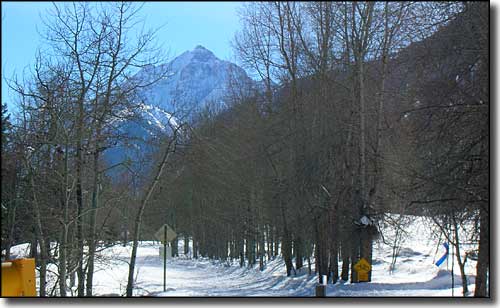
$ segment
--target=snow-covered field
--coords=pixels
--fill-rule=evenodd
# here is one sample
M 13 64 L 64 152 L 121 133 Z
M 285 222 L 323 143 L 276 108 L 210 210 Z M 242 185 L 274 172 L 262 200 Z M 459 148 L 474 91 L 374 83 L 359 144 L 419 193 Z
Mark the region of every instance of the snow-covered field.
M 301 297 L 314 296 L 317 278 L 314 274 L 314 263 L 312 276 L 308 274 L 307 263 L 305 267 L 290 277 L 286 277 L 285 267 L 281 258 L 268 261 L 264 271 L 259 270 L 258 265 L 253 268 L 240 267 L 237 261 L 231 264 L 205 259 L 192 259 L 182 255 L 167 261 L 166 292 L 163 291 L 163 260 L 159 256 L 159 242 L 142 242 L 138 250 L 134 296 L 188 296 L 204 297 L 208 296 L 231 297 L 259 296 L 266 297 Z M 414 217 L 403 227 L 408 233 L 408 238 L 403 242 L 395 268 L 391 272 L 392 244 L 394 237 L 390 229 L 385 228 L 385 242 L 381 239 L 375 243 L 373 252 L 372 283 L 335 283 L 327 286 L 327 296 L 342 297 L 361 297 L 382 296 L 386 297 L 421 296 L 452 296 L 451 255 L 439 268 L 433 264 L 445 251 L 436 235 L 432 234 L 422 218 Z M 100 251 L 97 260 L 97 267 L 94 278 L 94 296 L 124 296 L 128 274 L 128 262 L 131 250 L 130 246 L 124 247 L 117 245 Z M 468 276 L 469 290 L 473 295 L 476 262 L 468 259 L 466 266 Z M 454 296 L 462 296 L 461 280 L 458 264 L 454 263 Z M 26 255 L 29 245 L 20 245 L 13 248 L 13 253 L 19 256 Z M 54 275 L 49 284 L 49 294 L 54 284 Z M 50 271 L 57 271 L 56 266 L 50 265 Z M 182 252 L 183 242 L 180 240 L 179 251 Z

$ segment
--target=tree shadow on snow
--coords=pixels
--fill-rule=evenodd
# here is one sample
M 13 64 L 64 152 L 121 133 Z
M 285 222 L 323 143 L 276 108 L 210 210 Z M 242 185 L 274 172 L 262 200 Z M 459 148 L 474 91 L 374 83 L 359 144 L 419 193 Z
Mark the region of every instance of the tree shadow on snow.
M 452 288 L 451 272 L 447 270 L 440 270 L 434 278 L 428 281 L 420 282 L 390 283 L 362 283 L 346 284 L 338 283 L 329 287 L 328 292 L 328 296 L 356 296 L 351 292 L 364 292 L 366 296 L 370 296 L 370 291 L 379 292 L 401 290 L 444 290 Z M 454 274 L 454 281 L 453 283 L 455 287 L 461 287 L 462 280 L 460 275 Z M 467 276 L 467 281 L 469 285 L 475 283 L 475 276 Z

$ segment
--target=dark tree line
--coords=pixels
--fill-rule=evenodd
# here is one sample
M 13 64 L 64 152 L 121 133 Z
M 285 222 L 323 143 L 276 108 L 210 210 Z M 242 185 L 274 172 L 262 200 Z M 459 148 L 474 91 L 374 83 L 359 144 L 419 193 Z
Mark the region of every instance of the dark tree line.
M 132 77 L 134 70 L 164 62 L 154 45 L 155 31 L 136 30 L 141 21 L 138 14 L 140 7 L 131 3 L 115 3 L 102 4 L 74 3 L 53 6 L 45 16 L 44 47 L 37 54 L 35 66 L 20 79 L 15 77 L 9 80 L 9 85 L 18 95 L 15 117 L 7 118 L 2 116 L 2 176 L 2 188 L 7 188 L 2 194 L 2 246 L 8 259 L 11 246 L 20 243 L 31 242 L 31 255 L 36 258 L 40 281 L 39 296 L 66 296 L 76 286 L 78 296 L 92 296 L 96 254 L 107 241 L 115 241 L 119 232 L 116 225 L 121 219 L 125 208 L 130 206 L 125 193 L 133 184 L 113 182 L 107 171 L 118 166 L 110 166 L 103 158 L 104 152 L 123 143 L 126 138 L 121 127 L 125 122 L 137 119 L 141 102 L 136 94 L 139 90 L 162 78 L 166 72 L 158 72 L 146 80 Z M 54 262 L 58 268 L 55 278 L 48 278 L 47 266 Z M 122 161 L 118 165 L 127 166 L 129 161 Z
M 474 241 L 479 242 L 479 251 L 476 296 L 487 296 L 486 281 L 488 270 L 489 147 L 488 56 L 488 6 L 484 4 L 458 3 L 280 3 L 248 3 L 241 12 L 243 29 L 235 38 L 234 46 L 243 63 L 260 77 L 263 85 L 253 95 L 228 97 L 231 107 L 222 111 L 208 109 L 200 115 L 190 131 L 187 145 L 176 157 L 172 174 L 164 179 L 164 190 L 158 197 L 175 215 L 177 229 L 193 247 L 192 255 L 226 260 L 239 258 L 241 266 L 259 264 L 261 269 L 280 253 L 285 262 L 287 276 L 314 262 L 319 282 L 325 274 L 328 282 L 358 280 L 352 266 L 362 257 L 372 262 L 372 243 L 379 235 L 378 224 L 387 212 L 433 216 L 436 228 L 444 233 L 455 250 L 467 294 L 464 256 L 471 254 L 461 249 L 457 231 L 468 221 L 476 222 Z
M 40 296 L 67 296 L 76 285 L 78 296 L 91 296 L 97 252 L 108 243 L 133 241 L 126 296 L 133 296 L 136 251 L 139 240 L 147 239 L 161 225 L 167 221 L 180 236 L 174 242 L 174 254 L 179 238 L 193 246 L 184 245 L 184 254 L 228 261 L 239 260 L 240 265 L 265 267 L 267 261 L 282 256 L 287 276 L 315 268 L 319 282 L 359 281 L 353 266 L 362 257 L 373 263 L 372 244 L 381 235 L 378 226 L 389 213 L 428 215 L 453 247 L 464 283 L 464 295 L 468 292 L 464 267 L 468 258 L 477 257 L 476 296 L 489 296 L 489 251 L 489 9 L 486 3 L 450 2 L 261 2 L 243 4 L 240 15 L 242 26 L 232 43 L 241 63 L 260 80 L 250 92 L 235 85 L 225 100 L 230 107 L 218 110 L 210 106 L 198 114 L 189 115 L 190 122 L 172 128 L 171 132 L 153 141 L 157 147 L 148 159 L 155 163 L 147 171 L 137 172 L 129 159 L 112 166 L 103 159 L 104 152 L 135 141 L 124 135 L 120 125 L 136 119 L 142 102 L 136 92 L 165 76 L 163 71 L 145 81 L 131 76 L 132 70 L 163 62 L 153 45 L 155 32 L 146 32 L 131 40 L 140 7 L 125 3 L 56 5 L 47 21 L 46 40 L 55 56 L 39 53 L 34 69 L 25 80 L 10 79 L 9 85 L 19 93 L 18 110 L 11 115 L 2 104 L 2 250 L 9 259 L 11 246 L 29 241 L 40 275 Z M 47 283 L 47 265 L 52 263 L 58 265 L 57 282 Z M 462 239 L 459 234 L 463 226 L 475 225 L 470 238 Z M 464 241 L 477 243 L 477 252 L 464 251 Z M 115 168 L 126 170 L 115 180 L 107 172 Z

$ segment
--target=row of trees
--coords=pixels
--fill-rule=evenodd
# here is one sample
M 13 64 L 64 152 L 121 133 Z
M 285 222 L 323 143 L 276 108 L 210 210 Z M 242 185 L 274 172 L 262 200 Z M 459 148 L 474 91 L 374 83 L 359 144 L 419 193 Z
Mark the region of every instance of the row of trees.
M 244 4 L 241 11 L 242 29 L 234 38 L 234 48 L 242 64 L 262 81 L 252 95 L 235 86 L 226 98 L 230 107 L 224 110 L 208 109 L 191 117 L 191 124 L 172 127 L 171 134 L 155 143 L 161 145 L 153 155 L 157 167 L 142 173 L 128 159 L 111 166 L 103 158 L 105 152 L 133 142 L 120 126 L 137 118 L 141 105 L 139 91 L 165 76 L 166 72 L 157 72 L 143 80 L 133 75 L 133 70 L 165 62 L 154 46 L 155 32 L 137 32 L 139 7 L 126 3 L 56 5 L 46 24 L 46 48 L 40 52 L 30 78 L 10 81 L 10 86 L 19 93 L 18 113 L 13 119 L 2 106 L 2 247 L 9 258 L 10 246 L 30 240 L 40 273 L 40 295 L 65 295 L 76 285 L 78 296 L 91 296 L 96 253 L 107 239 L 128 241 L 129 230 L 133 241 L 126 295 L 132 297 L 137 247 L 146 220 L 151 232 L 167 221 L 186 242 L 192 242 L 192 255 L 228 260 L 239 259 L 241 265 L 265 267 L 265 261 L 281 255 L 285 262 L 287 276 L 314 262 L 319 281 L 359 281 L 352 267 L 362 257 L 372 263 L 372 242 L 379 234 L 378 224 L 386 213 L 430 214 L 438 228 L 453 245 L 467 290 L 464 268 L 469 253 L 464 254 L 460 229 L 472 222 L 476 223 L 470 239 L 479 243 L 475 295 L 487 296 L 489 265 L 489 143 L 488 4 L 397 2 L 267 2 Z M 47 290 L 46 277 L 49 262 L 58 266 L 58 289 Z M 116 167 L 128 171 L 115 179 L 108 176 Z
M 154 31 L 137 30 L 141 22 L 138 6 L 127 2 L 99 4 L 77 3 L 53 6 L 46 16 L 44 38 L 46 43 L 37 54 L 35 67 L 20 80 L 13 77 L 8 85 L 19 94 L 15 118 L 8 118 L 3 104 L 2 129 L 2 247 L 9 259 L 11 245 L 30 241 L 40 274 L 40 296 L 55 295 L 66 296 L 72 287 L 76 286 L 78 296 L 92 296 L 96 252 L 106 239 L 115 239 L 109 234 L 128 231 L 126 208 L 131 207 L 125 193 L 132 187 L 140 187 L 141 182 L 136 180 L 132 185 L 130 176 L 119 183 L 112 182 L 108 173 L 110 169 L 130 166 L 127 160 L 111 166 L 103 159 L 103 152 L 124 144 L 126 138 L 121 127 L 124 123 L 136 119 L 141 102 L 137 99 L 137 91 L 163 77 L 166 72 L 155 71 L 154 76 L 142 79 L 131 76 L 137 69 L 165 62 L 156 44 Z M 47 290 L 47 263 L 56 263 L 58 268 L 58 289 Z M 117 222 L 126 220 L 124 226 L 118 226 Z
M 313 257 L 319 281 L 358 280 L 352 268 L 361 257 L 372 263 L 372 243 L 379 233 L 377 225 L 387 213 L 431 215 L 438 229 L 443 232 L 454 247 L 467 294 L 467 284 L 461 243 L 471 240 L 458 237 L 460 229 L 469 222 L 476 222 L 475 240 L 480 239 L 476 295 L 486 296 L 489 188 L 488 131 L 488 42 L 485 30 L 488 26 L 488 7 L 480 4 L 391 2 L 385 3 L 266 2 L 246 4 L 241 10 L 242 30 L 235 36 L 234 47 L 242 63 L 260 78 L 262 87 L 252 96 L 228 95 L 232 106 L 223 112 L 206 109 L 188 135 L 189 143 L 175 158 L 175 172 L 164 178 L 163 191 L 158 194 L 158 206 L 168 205 L 171 212 L 175 213 L 177 230 L 193 240 L 193 255 L 224 259 L 239 258 L 241 265 L 263 264 L 280 253 L 285 261 L 287 275 L 291 275 Z

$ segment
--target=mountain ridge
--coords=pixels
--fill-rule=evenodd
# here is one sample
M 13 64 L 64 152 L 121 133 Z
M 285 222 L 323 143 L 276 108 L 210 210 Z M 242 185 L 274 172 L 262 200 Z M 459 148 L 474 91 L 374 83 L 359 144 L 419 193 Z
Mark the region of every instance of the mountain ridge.
M 152 155 L 155 147 L 150 144 L 162 136 L 171 134 L 173 129 L 182 122 L 192 122 L 198 112 L 209 104 L 218 110 L 227 109 L 230 89 L 236 84 L 240 93 L 242 89 L 252 90 L 258 84 L 248 76 L 244 69 L 233 63 L 216 57 L 214 53 L 201 45 L 197 45 L 193 50 L 187 50 L 167 63 L 155 66 L 151 65 L 141 69 L 132 77 L 146 83 L 150 82 L 163 75 L 161 79 L 137 93 L 140 102 L 133 120 L 124 120 L 120 129 L 122 135 L 126 136 L 125 140 L 116 147 L 105 153 L 106 160 L 113 165 L 129 160 L 139 162 L 144 158 Z M 137 163 L 136 169 L 149 169 Z M 119 171 L 113 173 L 118 175 Z
M 154 84 L 144 89 L 139 95 L 145 104 L 155 106 L 182 117 L 189 117 L 207 105 L 212 102 L 223 108 L 226 106 L 226 99 L 231 85 L 237 85 L 238 89 L 251 89 L 257 83 L 249 77 L 244 69 L 233 63 L 216 57 L 214 53 L 201 45 L 197 45 L 193 50 L 185 51 L 167 63 L 141 70 L 135 75 L 148 78 L 147 74 L 154 71 L 167 72 L 165 77 Z

